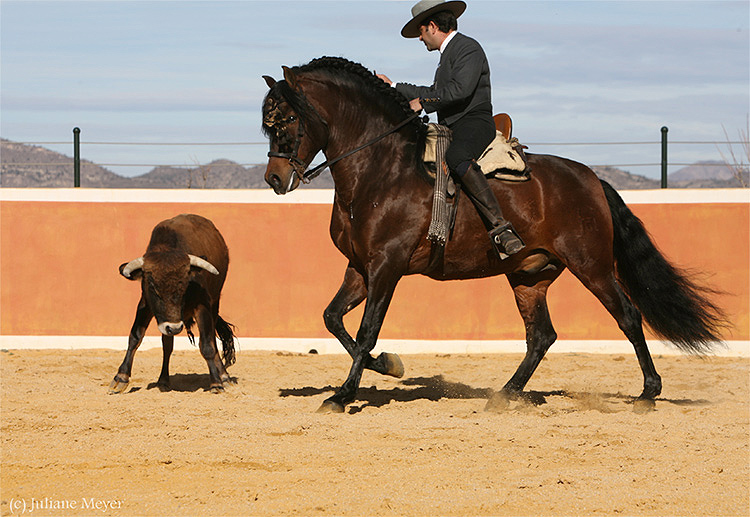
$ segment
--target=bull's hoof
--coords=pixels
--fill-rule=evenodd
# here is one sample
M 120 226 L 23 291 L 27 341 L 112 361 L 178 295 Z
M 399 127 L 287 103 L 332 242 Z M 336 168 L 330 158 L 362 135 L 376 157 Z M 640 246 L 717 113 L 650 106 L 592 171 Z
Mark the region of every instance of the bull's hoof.
M 402 378 L 405 371 L 403 363 L 400 358 L 397 354 L 391 353 L 382 352 L 380 355 L 379 360 L 381 357 L 385 366 L 385 370 L 384 374 L 398 378 Z
M 633 408 L 633 412 L 637 414 L 643 414 L 648 413 L 655 410 L 655 402 L 653 399 L 643 398 L 639 398 L 634 401 Z
M 322 403 L 320 407 L 316 412 L 321 414 L 338 413 L 344 413 L 345 409 L 343 405 L 331 400 L 327 400 Z
M 495 393 L 490 397 L 485 406 L 484 410 L 490 412 L 500 412 L 504 411 L 509 408 L 511 397 L 506 391 L 500 391 Z
M 108 392 L 110 394 L 118 394 L 124 392 L 127 388 L 129 384 L 129 380 L 121 380 L 116 376 L 110 384 Z

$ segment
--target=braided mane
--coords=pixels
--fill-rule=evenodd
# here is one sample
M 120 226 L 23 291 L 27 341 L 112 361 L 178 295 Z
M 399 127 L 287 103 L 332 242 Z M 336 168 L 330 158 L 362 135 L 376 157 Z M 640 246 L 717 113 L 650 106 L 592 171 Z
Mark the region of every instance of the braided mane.
M 367 106 L 380 108 L 384 116 L 395 124 L 414 114 L 406 97 L 380 79 L 372 72 L 360 64 L 340 57 L 319 57 L 306 64 L 290 68 L 295 75 L 302 76 L 312 73 L 321 75 L 335 83 L 348 86 L 358 95 Z M 267 98 L 284 99 L 299 116 L 303 118 L 318 116 L 314 109 L 305 98 L 289 86 L 285 79 L 275 83 L 264 100 L 265 107 Z M 404 129 L 410 128 L 414 131 L 415 139 L 414 155 L 417 163 L 421 165 L 421 156 L 424 149 L 427 127 L 418 116 L 410 122 Z M 261 129 L 267 137 L 271 136 L 271 129 L 265 126 Z
M 372 72 L 360 64 L 340 57 L 323 57 L 314 59 L 307 64 L 293 68 L 293 72 L 307 72 L 318 71 L 327 72 L 331 78 L 344 80 L 348 79 L 354 81 L 363 95 L 369 93 L 378 100 L 382 101 L 382 107 L 387 111 L 394 114 L 396 119 L 402 120 L 413 113 L 409 105 L 409 100 L 396 90 L 381 80 Z M 416 120 L 417 125 L 423 125 L 420 121 Z

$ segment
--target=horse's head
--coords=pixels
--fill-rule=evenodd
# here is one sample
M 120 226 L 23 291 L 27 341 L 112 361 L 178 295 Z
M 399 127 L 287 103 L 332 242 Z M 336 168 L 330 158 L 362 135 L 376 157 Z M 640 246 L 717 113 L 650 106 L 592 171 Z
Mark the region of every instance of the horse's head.
M 285 80 L 278 82 L 268 76 L 263 76 L 270 89 L 264 101 L 263 110 L 263 131 L 270 140 L 269 160 L 264 178 L 277 194 L 282 195 L 297 188 L 305 171 L 317 153 L 326 146 L 328 129 L 325 122 L 305 97 L 300 88 L 294 72 L 287 67 L 283 67 Z

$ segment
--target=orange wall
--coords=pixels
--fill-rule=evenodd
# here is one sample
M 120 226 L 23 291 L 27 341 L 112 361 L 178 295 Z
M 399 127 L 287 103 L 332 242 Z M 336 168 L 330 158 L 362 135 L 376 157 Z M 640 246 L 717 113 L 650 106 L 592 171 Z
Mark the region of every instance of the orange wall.
M 140 284 L 127 281 L 118 274 L 118 265 L 143 254 L 153 225 L 176 214 L 190 212 L 206 216 L 216 224 L 228 243 L 231 262 L 222 300 L 222 315 L 237 326 L 238 335 L 245 337 L 329 337 L 322 320 L 322 311 L 340 286 L 346 262 L 333 245 L 328 234 L 331 205 L 284 203 L 175 203 L 10 201 L 0 202 L 0 335 L 43 335 L 127 336 L 139 296 Z M 749 203 L 720 203 L 630 204 L 632 210 L 641 218 L 664 254 L 677 265 L 700 272 L 711 286 L 727 293 L 716 298 L 736 326 L 725 338 L 735 340 L 750 340 Z M 523 326 L 505 277 L 455 282 L 438 282 L 422 277 L 406 277 L 399 285 L 380 337 L 398 339 L 473 339 L 498 340 L 523 338 Z M 618 327 L 596 299 L 567 271 L 550 289 L 550 311 L 560 339 L 623 339 Z M 351 332 L 355 333 L 361 312 L 360 308 L 346 318 Z

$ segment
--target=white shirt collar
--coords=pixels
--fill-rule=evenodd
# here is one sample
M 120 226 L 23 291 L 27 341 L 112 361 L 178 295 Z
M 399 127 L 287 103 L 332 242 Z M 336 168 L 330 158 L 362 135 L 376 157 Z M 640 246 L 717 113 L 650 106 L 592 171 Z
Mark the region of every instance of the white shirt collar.
M 444 50 L 448 44 L 455 36 L 458 32 L 456 31 L 452 31 L 444 40 L 439 48 L 439 52 L 442 54 Z

